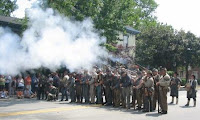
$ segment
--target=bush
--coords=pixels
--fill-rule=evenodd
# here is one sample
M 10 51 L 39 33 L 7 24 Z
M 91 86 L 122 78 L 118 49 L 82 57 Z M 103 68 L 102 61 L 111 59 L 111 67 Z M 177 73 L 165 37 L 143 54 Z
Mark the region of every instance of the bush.
M 200 79 L 197 80 L 198 84 L 199 86 L 200 84 Z
M 181 85 L 181 86 L 185 86 L 186 82 L 187 84 L 186 78 L 182 78 L 184 79 L 180 79 L 182 80 Z
M 174 72 L 172 71 L 167 71 L 167 73 L 171 76 L 173 76 Z

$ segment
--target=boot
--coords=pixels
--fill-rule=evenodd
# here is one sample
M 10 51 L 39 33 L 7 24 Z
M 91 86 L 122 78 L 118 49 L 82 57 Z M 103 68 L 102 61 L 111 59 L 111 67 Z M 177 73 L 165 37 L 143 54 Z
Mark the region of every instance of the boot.
M 194 101 L 194 107 L 196 107 L 196 101 Z
M 176 98 L 176 104 L 178 104 L 178 98 Z
M 187 103 L 185 106 L 189 106 L 189 101 L 190 103 L 189 99 Z
M 169 104 L 173 104 L 174 102 L 174 97 L 172 97 L 172 102 Z

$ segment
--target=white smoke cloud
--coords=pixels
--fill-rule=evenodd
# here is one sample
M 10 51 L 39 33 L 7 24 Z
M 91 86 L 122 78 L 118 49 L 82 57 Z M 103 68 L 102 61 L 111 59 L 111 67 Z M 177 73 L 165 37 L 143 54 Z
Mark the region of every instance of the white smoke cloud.
M 92 21 L 88 18 L 81 22 L 73 21 L 68 18 L 61 15 L 50 8 L 45 11 L 39 8 L 33 8 L 26 11 L 29 18 L 28 28 L 23 34 L 21 38 L 17 35 L 13 33 L 9 30 L 4 28 L 0 28 L 0 74 L 4 74 L 15 75 L 26 70 L 34 69 L 42 67 L 48 68 L 52 70 L 56 70 L 62 66 L 66 66 L 68 68 L 72 71 L 79 69 L 90 69 L 93 65 L 97 63 L 101 63 L 100 57 L 106 56 L 107 52 L 104 48 L 99 46 L 101 43 L 105 42 L 105 38 L 100 37 L 98 33 L 95 32 Z

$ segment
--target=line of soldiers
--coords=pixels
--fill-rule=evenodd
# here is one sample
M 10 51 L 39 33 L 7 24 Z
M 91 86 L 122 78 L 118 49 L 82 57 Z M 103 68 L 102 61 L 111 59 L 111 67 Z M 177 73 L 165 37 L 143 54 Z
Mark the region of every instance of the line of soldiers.
M 83 74 L 77 73 L 69 73 L 65 72 L 63 79 L 60 80 L 60 88 L 62 95 L 61 102 L 66 97 L 65 101 L 68 101 L 68 92 L 72 102 L 92 104 L 102 104 L 108 106 L 118 107 L 122 106 L 124 108 L 130 109 L 132 106 L 135 110 L 137 104 L 137 110 L 141 110 L 144 112 L 148 112 L 155 111 L 158 102 L 161 109 L 160 113 L 167 114 L 168 107 L 167 102 L 167 93 L 169 90 L 168 88 L 170 84 L 170 77 L 167 73 L 167 71 L 164 67 L 159 73 L 157 69 L 153 69 L 153 72 L 149 71 L 138 71 L 130 72 L 123 68 L 119 69 L 114 69 L 106 68 L 105 73 L 102 69 L 97 69 L 89 73 L 86 69 Z M 132 104 L 130 101 L 132 95 Z M 105 102 L 104 99 L 104 95 L 105 97 Z

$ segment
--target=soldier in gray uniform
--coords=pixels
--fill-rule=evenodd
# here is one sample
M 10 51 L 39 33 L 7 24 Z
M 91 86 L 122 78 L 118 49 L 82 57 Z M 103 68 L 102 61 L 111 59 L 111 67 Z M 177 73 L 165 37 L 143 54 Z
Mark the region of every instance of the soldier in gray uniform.
M 152 71 L 148 71 L 147 74 L 146 80 L 145 78 L 143 82 L 144 92 L 144 107 L 143 112 L 152 112 L 153 111 L 152 106 L 152 101 L 154 90 L 154 83 L 152 75 Z
M 169 90 L 169 88 L 168 88 L 170 84 L 170 77 L 167 73 L 167 69 L 166 68 L 162 68 L 161 71 L 161 76 L 160 81 L 155 84 L 158 86 L 159 86 L 160 102 L 160 106 L 162 110 L 161 113 L 162 114 L 167 114 L 168 109 L 167 98 L 167 93 Z
M 176 104 L 178 104 L 178 95 L 179 97 L 178 93 L 181 82 L 181 80 L 178 76 L 178 74 L 179 73 L 175 72 L 172 79 L 171 78 L 170 87 L 171 89 L 170 96 L 172 96 L 172 102 L 169 104 L 173 104 L 174 102 L 174 97 L 176 97 Z
M 192 97 L 194 101 L 194 107 L 196 107 L 196 99 L 197 85 L 198 85 L 195 75 L 191 75 L 191 79 L 189 80 L 187 84 L 187 90 L 188 88 L 187 93 L 187 95 L 188 101 L 186 105 L 184 106 L 189 106 L 190 100 Z
M 96 91 L 96 98 L 97 96 L 96 104 L 103 104 L 102 90 L 102 88 L 103 80 L 104 76 L 101 70 L 97 70 L 99 71 L 96 73 L 98 73 L 97 77 L 95 81 Z
M 75 102 L 75 85 L 74 87 L 75 83 L 75 79 L 73 78 L 73 74 L 71 74 L 73 73 L 69 74 L 68 85 L 70 95 L 71 101 L 71 103 Z
M 89 76 L 87 69 L 86 71 L 85 69 L 84 74 L 81 82 L 82 86 L 82 95 L 84 96 L 81 96 L 85 99 L 85 103 L 88 104 L 89 102 L 89 82 L 91 78 L 90 74 Z
M 104 78 L 103 83 L 105 90 L 105 96 L 106 102 L 106 106 L 108 106 L 112 105 L 112 96 L 113 98 L 112 93 L 111 86 L 112 78 L 113 78 L 112 74 L 110 70 L 105 71 L 107 72 Z
M 92 72 L 92 77 L 93 78 L 89 79 L 89 84 L 90 88 L 89 92 L 91 101 L 89 102 L 92 104 L 96 103 L 95 102 L 95 80 L 97 76 L 96 72 Z
M 111 84 L 111 86 L 113 93 L 113 107 L 120 107 L 120 76 L 117 71 L 116 69 L 114 72 L 113 80 Z
M 158 92 L 159 88 L 160 87 L 156 86 L 157 81 L 158 83 L 160 79 L 160 75 L 158 74 L 158 70 L 154 68 L 152 71 L 153 71 L 154 87 L 154 91 L 153 100 L 153 110 L 156 110 L 156 105 L 158 100 L 158 96 L 159 90 Z

